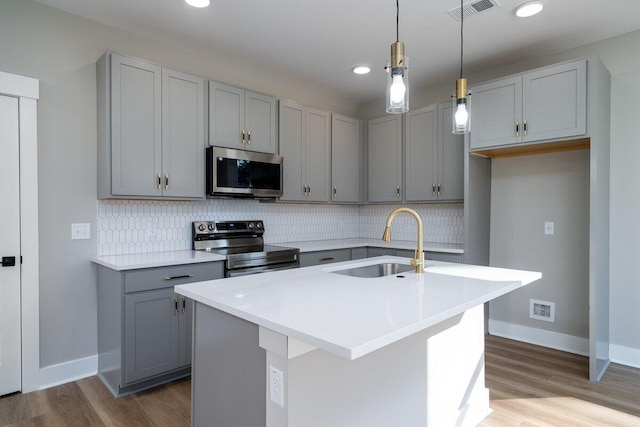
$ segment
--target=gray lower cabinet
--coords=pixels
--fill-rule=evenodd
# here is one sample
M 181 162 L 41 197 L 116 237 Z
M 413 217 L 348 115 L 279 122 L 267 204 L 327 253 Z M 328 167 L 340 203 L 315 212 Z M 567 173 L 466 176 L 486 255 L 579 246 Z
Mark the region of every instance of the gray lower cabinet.
M 363 259 L 367 257 L 367 248 L 365 247 L 360 247 L 356 248 L 352 248 L 351 251 L 351 260 Z
M 306 267 L 310 266 L 351 260 L 351 249 L 338 249 L 334 250 L 319 251 L 302 253 L 300 255 L 300 267 Z
M 279 141 L 280 153 L 283 157 L 283 194 L 280 200 L 285 201 L 326 202 L 330 201 L 330 183 L 331 117 L 330 113 L 309 108 L 295 102 L 287 100 L 279 100 Z
M 462 263 L 462 254 L 457 253 L 437 252 L 425 251 L 425 260 L 441 261 L 445 262 Z M 413 258 L 415 250 L 397 249 L 395 251 L 395 255 L 400 257 Z
M 392 256 L 396 255 L 396 250 L 392 248 L 371 247 L 367 247 L 367 257 L 386 256 Z
M 99 376 L 115 396 L 120 396 L 154 386 L 190 374 L 192 321 L 192 302 L 174 292 L 174 285 L 223 278 L 223 262 L 215 262 L 124 271 L 117 271 L 98 265 L 98 330 Z
M 98 198 L 149 198 L 204 199 L 205 96 L 204 79 L 169 69 L 138 59 L 107 52 L 97 61 L 98 133 Z

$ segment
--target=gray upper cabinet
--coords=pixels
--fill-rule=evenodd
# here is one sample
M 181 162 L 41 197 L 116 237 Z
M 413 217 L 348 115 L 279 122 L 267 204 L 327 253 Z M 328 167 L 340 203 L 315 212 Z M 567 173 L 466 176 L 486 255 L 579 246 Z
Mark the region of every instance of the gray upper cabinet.
M 172 70 L 162 69 L 162 168 L 165 184 L 162 190 L 163 196 L 175 197 L 202 198 L 204 193 L 204 180 L 205 102 L 204 81 L 203 79 Z
M 451 102 L 438 104 L 438 153 L 437 160 L 438 164 L 437 195 L 438 200 L 464 200 L 464 136 L 459 134 L 452 134 L 453 106 Z
M 107 52 L 97 62 L 98 110 L 98 198 L 126 198 L 130 197 L 151 198 L 204 199 L 204 166 L 205 124 L 204 83 L 203 79 L 163 68 L 144 61 Z
M 276 99 L 270 96 L 254 92 L 217 82 L 209 81 L 209 145 L 269 153 L 277 153 L 276 122 Z
M 406 184 L 405 193 L 405 201 L 437 200 L 437 187 L 441 185 L 438 180 L 438 117 L 437 106 L 433 105 L 415 110 L 411 110 L 406 114 L 405 131 L 406 144 L 405 149 L 405 180 Z
M 368 121 L 368 202 L 397 202 L 402 200 L 402 117 L 398 115 L 388 115 L 388 116 Z
M 356 203 L 360 201 L 360 187 L 361 137 L 361 123 L 359 120 L 335 114 L 332 115 L 331 138 L 331 180 L 332 178 L 331 200 L 335 202 L 351 202 Z
M 292 101 L 280 100 L 279 115 L 279 138 L 280 152 L 283 157 L 283 195 L 279 200 L 292 201 L 326 202 L 330 200 L 330 139 L 331 117 L 330 113 L 305 107 Z
M 560 64 L 476 86 L 471 89 L 471 112 L 472 124 L 470 138 L 470 149 L 474 149 L 572 137 L 586 134 L 586 60 L 579 60 Z
M 192 301 L 174 292 L 174 285 L 223 278 L 223 262 L 211 262 L 199 264 L 191 264 L 122 271 L 113 270 L 99 265 L 97 270 L 98 284 L 98 346 L 99 356 L 98 365 L 99 375 L 114 395 L 119 396 L 190 374 L 192 325 Z

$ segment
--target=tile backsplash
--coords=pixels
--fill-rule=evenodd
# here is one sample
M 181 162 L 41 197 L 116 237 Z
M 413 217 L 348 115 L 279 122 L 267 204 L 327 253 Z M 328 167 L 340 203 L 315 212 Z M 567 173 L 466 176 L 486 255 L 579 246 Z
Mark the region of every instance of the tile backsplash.
M 387 215 L 399 205 L 320 205 L 308 204 L 264 203 L 254 200 L 224 199 L 211 199 L 198 202 L 182 201 L 97 200 L 97 256 L 191 249 L 191 222 L 199 220 L 243 220 L 262 219 L 265 224 L 265 241 L 269 243 L 363 237 L 368 238 L 380 238 Z M 463 204 L 406 204 L 418 212 L 423 220 L 425 228 L 425 240 L 440 243 L 462 243 L 463 233 Z M 400 215 L 393 221 L 393 240 L 414 240 L 416 231 L 415 219 L 408 215 Z

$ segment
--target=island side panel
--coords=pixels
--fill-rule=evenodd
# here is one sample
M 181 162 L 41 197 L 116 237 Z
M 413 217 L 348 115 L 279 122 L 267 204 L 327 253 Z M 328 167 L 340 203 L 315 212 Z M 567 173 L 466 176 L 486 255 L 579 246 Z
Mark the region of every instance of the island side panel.
M 191 426 L 198 427 L 223 426 L 230 427 L 264 426 L 266 417 L 265 398 L 266 383 L 265 378 L 266 351 L 258 346 L 258 326 L 200 303 L 196 302 L 194 308 L 194 341 L 192 371 L 192 413 Z
M 295 357 L 282 357 L 282 351 L 267 350 L 267 365 L 272 365 L 284 371 L 284 408 L 279 407 L 267 398 L 267 427 L 340 427 L 362 425 L 369 427 L 387 427 L 391 425 L 414 427 L 476 426 L 489 412 L 489 395 L 484 383 L 484 340 L 483 307 L 479 306 L 397 342 L 354 360 L 347 360 L 318 349 Z

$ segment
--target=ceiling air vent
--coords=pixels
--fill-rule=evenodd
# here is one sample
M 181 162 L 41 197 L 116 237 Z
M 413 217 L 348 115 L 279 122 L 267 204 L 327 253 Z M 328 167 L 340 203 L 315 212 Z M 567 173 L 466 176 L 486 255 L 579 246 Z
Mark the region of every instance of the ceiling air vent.
M 459 7 L 449 10 L 448 13 L 455 19 L 459 21 L 464 13 L 464 18 L 466 18 L 491 9 L 500 5 L 496 0 L 477 0 L 465 4 L 461 7 Z

